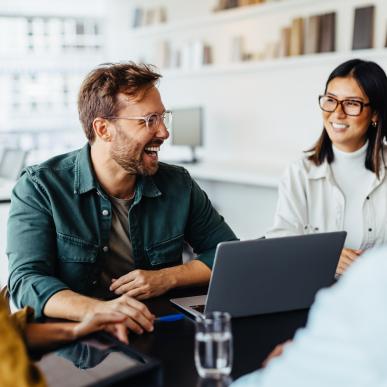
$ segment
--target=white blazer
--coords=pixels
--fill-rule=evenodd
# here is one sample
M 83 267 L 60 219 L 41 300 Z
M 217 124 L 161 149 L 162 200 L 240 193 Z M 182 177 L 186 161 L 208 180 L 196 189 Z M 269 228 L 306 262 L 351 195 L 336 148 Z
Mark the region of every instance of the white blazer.
M 266 234 L 267 238 L 294 235 L 298 235 L 319 232 L 339 231 L 343 229 L 345 205 L 345 198 L 334 180 L 330 166 L 327 160 L 318 167 L 305 156 L 288 167 L 279 185 L 279 195 L 273 227 Z M 381 156 L 380 176 L 378 180 L 375 173 L 374 180 L 368 193 L 364 198 L 363 207 L 363 236 L 360 248 L 364 249 L 383 244 L 387 242 L 387 188 L 386 165 Z M 353 189 L 362 184 L 362 181 L 353 181 Z M 387 160 L 387 150 L 384 148 L 384 160 Z

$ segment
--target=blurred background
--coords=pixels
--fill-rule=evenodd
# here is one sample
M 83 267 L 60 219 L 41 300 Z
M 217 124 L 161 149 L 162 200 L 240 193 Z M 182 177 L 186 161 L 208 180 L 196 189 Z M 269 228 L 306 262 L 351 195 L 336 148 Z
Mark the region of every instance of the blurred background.
M 11 188 L 22 165 L 38 163 L 54 155 L 81 147 L 86 142 L 77 115 L 76 99 L 80 84 L 85 75 L 100 63 L 132 60 L 156 65 L 164 76 L 159 85 L 165 106 L 175 112 L 172 134 L 160 153 L 161 160 L 184 165 L 206 191 L 212 201 L 241 239 L 259 237 L 271 224 L 276 202 L 278 181 L 286 165 L 314 143 L 322 128 L 321 115 L 317 102 L 318 95 L 323 93 L 326 79 L 334 67 L 348 59 L 358 57 L 372 60 L 387 68 L 387 2 L 383 0 L 207 0 L 186 1 L 178 0 L 66 0 L 0 0 L 0 284 L 6 279 L 6 222 Z

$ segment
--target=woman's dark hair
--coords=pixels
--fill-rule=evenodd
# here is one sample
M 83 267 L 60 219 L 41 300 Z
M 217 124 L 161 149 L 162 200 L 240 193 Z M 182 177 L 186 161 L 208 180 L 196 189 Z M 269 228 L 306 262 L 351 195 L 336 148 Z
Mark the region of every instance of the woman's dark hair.
M 383 69 L 377 64 L 373 62 L 357 59 L 353 59 L 343 63 L 333 70 L 326 83 L 325 90 L 326 93 L 328 85 L 335 77 L 351 77 L 356 80 L 359 86 L 368 97 L 372 111 L 378 115 L 378 121 L 376 127 L 370 125 L 367 132 L 368 145 L 366 154 L 365 167 L 373 172 L 379 177 L 380 157 L 384 140 L 387 135 L 387 77 Z M 317 165 L 321 165 L 325 159 L 330 163 L 334 160 L 332 147 L 332 143 L 325 128 L 325 126 L 318 140 L 314 146 L 305 152 L 314 152 L 307 158 Z

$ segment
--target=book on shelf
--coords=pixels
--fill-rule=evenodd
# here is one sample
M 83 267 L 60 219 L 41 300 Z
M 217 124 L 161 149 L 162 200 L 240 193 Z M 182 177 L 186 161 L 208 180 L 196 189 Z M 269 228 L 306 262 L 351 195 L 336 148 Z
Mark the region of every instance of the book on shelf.
M 281 34 L 279 48 L 279 57 L 286 57 L 290 55 L 290 47 L 291 31 L 291 27 L 286 26 L 288 27 L 283 27 L 281 30 Z
M 156 48 L 155 53 L 156 55 L 155 62 L 159 67 L 163 68 L 167 68 L 171 66 L 171 52 L 170 43 L 165 40 L 161 40 L 163 41 L 158 41 L 156 44 Z
M 149 8 L 145 10 L 144 24 L 147 25 L 151 25 L 155 23 L 156 11 L 154 8 Z
M 159 23 L 166 23 L 168 18 L 167 17 L 167 11 L 165 7 L 161 6 L 159 7 L 158 8 L 156 14 L 156 21 Z
M 237 5 L 239 7 L 251 5 L 258 4 L 265 2 L 265 0 L 238 0 Z
M 307 18 L 305 32 L 304 47 L 304 54 L 313 54 L 319 52 L 319 47 L 320 15 L 314 15 Z
M 136 7 L 133 12 L 133 17 L 132 28 L 137 28 L 143 25 L 144 10 L 142 8 Z
M 210 45 L 206 44 L 205 44 L 203 48 L 203 64 L 206 65 L 211 64 L 213 63 L 212 48 Z
M 332 12 L 326 14 L 320 15 L 319 32 L 319 46 L 318 53 L 330 52 L 335 52 L 336 28 L 336 12 Z
M 352 50 L 373 48 L 374 44 L 374 13 L 375 7 L 373 5 L 354 9 L 355 13 L 353 35 Z
M 280 43 L 278 42 L 270 42 L 265 45 L 264 52 L 257 55 L 257 54 L 254 55 L 252 59 L 261 60 L 268 60 L 277 59 L 280 55 L 279 51 L 280 47 Z
M 244 37 L 242 36 L 235 36 L 232 38 L 231 45 L 231 61 L 234 62 L 238 62 L 243 60 L 244 52 L 245 52 L 244 47 Z
M 302 55 L 304 51 L 303 42 L 304 44 L 304 21 L 303 17 L 293 18 L 290 32 L 289 55 L 292 56 Z

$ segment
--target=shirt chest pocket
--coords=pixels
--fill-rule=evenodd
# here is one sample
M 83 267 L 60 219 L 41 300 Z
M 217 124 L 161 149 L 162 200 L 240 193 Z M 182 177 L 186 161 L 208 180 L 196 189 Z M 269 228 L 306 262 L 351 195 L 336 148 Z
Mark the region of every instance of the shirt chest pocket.
M 182 234 L 164 241 L 154 244 L 150 246 L 145 249 L 147 256 L 152 266 L 170 266 L 176 264 L 180 264 L 182 261 L 182 255 L 184 243 L 184 235 Z
M 57 256 L 60 262 L 77 263 L 95 263 L 97 258 L 98 252 L 98 245 L 93 244 L 76 237 L 63 234 L 57 233 Z

